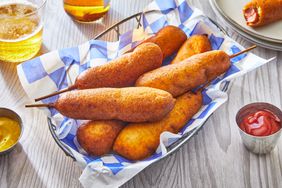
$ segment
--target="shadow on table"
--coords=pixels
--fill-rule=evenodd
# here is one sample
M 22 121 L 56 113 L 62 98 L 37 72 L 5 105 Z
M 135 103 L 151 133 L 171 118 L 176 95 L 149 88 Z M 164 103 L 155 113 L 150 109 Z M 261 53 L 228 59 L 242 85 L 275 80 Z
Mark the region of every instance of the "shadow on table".
M 0 165 L 5 171 L 4 170 L 2 174 L 2 178 L 0 174 L 0 179 L 4 180 L 4 177 L 7 184 L 7 187 L 23 187 L 24 183 L 26 185 L 31 185 L 31 183 L 35 183 L 34 184 L 33 186 L 40 187 L 46 187 L 34 168 L 27 155 L 23 149 L 20 143 L 16 145 L 16 147 L 10 153 L 3 156 L 0 156 Z M 37 180 L 32 182 L 26 182 L 31 180 Z

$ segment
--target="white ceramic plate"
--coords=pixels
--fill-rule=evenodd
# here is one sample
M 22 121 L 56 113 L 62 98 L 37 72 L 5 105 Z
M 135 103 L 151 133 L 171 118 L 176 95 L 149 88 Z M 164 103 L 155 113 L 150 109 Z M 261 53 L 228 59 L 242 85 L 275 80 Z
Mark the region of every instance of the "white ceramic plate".
M 257 44 L 259 46 L 270 49 L 275 50 L 282 51 L 282 47 L 281 43 L 276 43 L 263 40 L 260 39 L 252 36 L 240 30 L 235 26 L 231 24 L 226 20 L 224 19 L 230 27 L 234 30 L 244 38 L 252 43 Z
M 250 0 L 210 0 L 210 1 L 213 5 L 224 18 L 233 25 L 248 34 L 258 38 L 262 40 L 267 40 L 265 41 L 280 43 L 282 44 L 282 20 L 259 28 L 252 28 L 246 25 L 246 23 L 243 15 L 242 10 L 246 3 L 252 1 Z

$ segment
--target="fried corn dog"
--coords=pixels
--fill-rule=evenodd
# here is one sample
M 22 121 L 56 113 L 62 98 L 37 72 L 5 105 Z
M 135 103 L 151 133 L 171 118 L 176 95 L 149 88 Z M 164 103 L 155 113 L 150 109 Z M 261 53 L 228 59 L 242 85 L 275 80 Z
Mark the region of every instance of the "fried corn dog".
M 149 38 L 142 42 L 141 44 L 145 43 L 150 42 L 157 44 L 161 49 L 163 53 L 163 57 L 164 59 L 169 56 L 176 52 L 181 46 L 185 41 L 187 38 L 186 34 L 179 28 L 171 25 L 167 26 L 166 26 L 157 32 L 155 36 Z
M 133 52 L 125 54 L 118 58 L 113 60 L 106 64 L 88 69 L 80 74 L 76 79 L 75 84 L 66 89 L 35 99 L 37 101 L 68 91 L 76 89 L 85 89 L 105 87 L 113 87 L 118 88 L 132 86 L 138 78 L 140 76 L 145 73 L 149 71 L 157 68 L 162 65 L 162 52 L 159 46 L 153 43 L 147 42 L 136 47 Z
M 194 55 L 198 54 L 212 50 L 212 48 L 209 40 L 207 35 L 194 35 L 190 37 L 189 37 L 181 47 L 178 52 L 174 59 L 172 60 L 171 64 L 178 63 Z
M 144 73 L 154 69 L 160 67 L 162 63 L 162 53 L 159 47 L 152 43 L 144 43 L 136 48 L 132 53 L 124 55 L 104 65 L 88 69 L 78 76 L 76 80 L 76 84 L 75 84 L 78 89 L 84 89 L 104 87 L 125 87 L 133 85 L 140 75 L 144 74 Z
M 251 2 L 247 3 L 243 9 L 243 11 L 244 17 L 248 26 L 255 27 L 263 26 L 282 19 L 282 0 L 252 0 Z
M 195 55 L 179 63 L 167 65 L 146 73 L 139 78 L 136 82 L 135 86 L 143 86 L 161 89 L 166 91 L 170 93 L 175 97 L 180 96 L 180 95 L 212 80 L 226 71 L 227 71 L 230 66 L 230 59 L 228 55 L 224 51 L 218 50 L 207 52 Z
M 125 123 L 120 121 L 110 120 L 112 121 L 91 121 L 86 123 L 82 125 L 78 128 L 76 136 L 77 136 L 77 140 L 81 147 L 89 154 L 95 156 L 100 156 L 109 153 L 111 150 L 114 142 L 118 134 L 122 129 L 124 127 Z
M 183 127 L 198 111 L 201 107 L 202 103 L 202 96 L 201 92 L 194 93 L 189 92 L 177 98 L 175 106 L 171 112 L 167 116 L 161 120 L 157 122 L 149 123 L 133 123 L 126 126 L 119 134 L 114 143 L 113 150 L 122 156 L 128 159 L 133 160 L 141 160 L 148 157 L 153 154 L 156 150 L 159 144 L 160 134 L 165 131 L 168 131 L 174 133 L 178 133 Z
M 162 90 L 146 87 L 129 87 L 127 88 L 104 88 L 80 90 L 70 91 L 62 94 L 56 102 L 52 104 L 44 104 L 26 105 L 26 107 L 49 107 L 57 109 L 64 116 L 75 119 L 94 120 L 120 120 L 128 122 L 146 122 L 157 121 L 163 118 L 166 114 L 170 112 L 174 106 L 175 100 L 170 93 Z

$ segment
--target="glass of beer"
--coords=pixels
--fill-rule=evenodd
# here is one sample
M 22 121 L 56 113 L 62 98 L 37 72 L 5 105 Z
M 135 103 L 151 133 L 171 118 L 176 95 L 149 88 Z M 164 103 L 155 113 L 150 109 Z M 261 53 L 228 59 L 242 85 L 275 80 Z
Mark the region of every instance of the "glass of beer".
M 109 0 L 64 0 L 64 8 L 67 14 L 69 15 L 75 20 L 79 22 L 87 22 L 85 23 L 93 22 L 100 19 L 101 18 L 107 13 L 110 7 L 109 2 Z
M 43 22 L 43 17 L 46 0 L 0 0 L 0 61 L 11 62 L 17 63 L 25 61 L 35 56 L 39 51 L 41 47 L 42 42 Z

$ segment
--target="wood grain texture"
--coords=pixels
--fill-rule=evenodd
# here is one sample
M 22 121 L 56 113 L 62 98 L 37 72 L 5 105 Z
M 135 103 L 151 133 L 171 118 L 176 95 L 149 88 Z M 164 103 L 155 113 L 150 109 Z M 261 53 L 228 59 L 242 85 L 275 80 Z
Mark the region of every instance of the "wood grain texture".
M 282 187 L 282 138 L 276 147 L 269 155 L 255 155 L 247 151 L 242 144 L 235 122 L 235 115 L 239 108 L 248 103 L 259 101 L 271 102 L 281 108 L 282 68 L 282 53 L 258 47 L 252 52 L 266 59 L 277 55 L 276 60 L 232 82 L 230 86 L 228 102 L 218 109 L 207 122 L 203 129 L 188 142 L 177 152 L 163 160 L 154 164 L 147 168 L 125 184 L 122 188 L 137 187 L 211 187 L 252 187 L 257 188 Z M 78 179 L 81 173 L 80 168 L 68 157 L 61 151 L 52 138 L 48 128 L 45 115 L 36 109 L 25 109 L 24 104 L 31 102 L 23 90 L 17 78 L 15 65 L 0 62 L 0 106 L 12 108 L 23 118 L 25 128 L 20 143 L 14 151 L 8 155 L 0 157 L 0 188 L 31 187 L 69 187 L 81 187 Z M 101 23 L 91 24 L 79 24 L 71 20 L 64 12 L 62 6 L 62 1 L 54 0 L 48 0 L 46 10 L 43 52 L 76 45 L 89 40 L 114 23 L 132 14 L 142 10 L 151 0 L 112 0 L 112 7 Z M 232 38 L 244 46 L 252 45 L 230 29 L 226 25 L 212 10 L 207 0 L 190 0 L 191 5 L 200 8 L 206 14 L 221 24 L 228 32 Z M 121 29 L 125 31 L 127 26 Z

